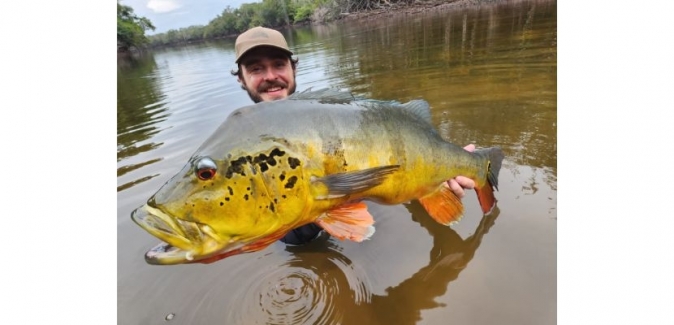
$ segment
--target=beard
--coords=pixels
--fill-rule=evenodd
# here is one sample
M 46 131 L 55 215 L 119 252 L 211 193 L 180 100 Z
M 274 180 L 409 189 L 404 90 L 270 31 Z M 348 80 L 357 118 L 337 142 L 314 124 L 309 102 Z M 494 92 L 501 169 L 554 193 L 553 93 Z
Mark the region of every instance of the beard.
M 286 88 L 288 89 L 288 95 L 293 94 L 296 90 L 296 85 L 293 81 L 291 88 L 284 82 L 277 80 L 273 80 L 275 81 L 261 83 L 256 92 L 252 92 L 248 87 L 244 87 L 244 88 L 253 102 L 256 103 L 262 102 L 263 100 L 260 94 L 271 88 L 275 87 Z

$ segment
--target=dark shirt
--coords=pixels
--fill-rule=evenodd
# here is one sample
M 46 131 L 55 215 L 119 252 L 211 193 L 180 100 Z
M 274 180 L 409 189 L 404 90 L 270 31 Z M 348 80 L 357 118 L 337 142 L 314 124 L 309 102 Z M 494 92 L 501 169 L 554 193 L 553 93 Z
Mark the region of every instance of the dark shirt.
M 300 245 L 308 243 L 314 239 L 318 236 L 322 229 L 321 227 L 313 223 L 312 223 L 294 229 L 287 233 L 280 241 L 286 244 L 296 245 Z

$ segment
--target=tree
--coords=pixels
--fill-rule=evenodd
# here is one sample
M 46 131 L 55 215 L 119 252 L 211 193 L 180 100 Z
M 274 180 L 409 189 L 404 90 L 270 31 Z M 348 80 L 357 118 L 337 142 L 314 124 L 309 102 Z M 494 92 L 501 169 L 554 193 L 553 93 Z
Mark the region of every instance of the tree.
M 145 31 L 150 30 L 154 31 L 155 28 L 150 20 L 144 17 L 139 17 L 135 15 L 132 7 L 120 4 L 118 0 L 117 9 L 117 43 L 118 51 L 128 51 L 133 47 L 137 48 L 142 45 L 147 43 L 148 39 L 145 35 Z

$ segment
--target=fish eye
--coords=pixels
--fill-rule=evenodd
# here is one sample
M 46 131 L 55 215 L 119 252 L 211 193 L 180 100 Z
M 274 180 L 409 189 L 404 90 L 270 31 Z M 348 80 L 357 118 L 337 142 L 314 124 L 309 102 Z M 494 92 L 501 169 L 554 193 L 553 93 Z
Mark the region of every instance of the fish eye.
M 199 159 L 196 163 L 195 168 L 195 172 L 197 176 L 201 180 L 207 180 L 211 179 L 215 176 L 217 168 L 216 163 L 212 159 L 207 157 L 204 157 Z

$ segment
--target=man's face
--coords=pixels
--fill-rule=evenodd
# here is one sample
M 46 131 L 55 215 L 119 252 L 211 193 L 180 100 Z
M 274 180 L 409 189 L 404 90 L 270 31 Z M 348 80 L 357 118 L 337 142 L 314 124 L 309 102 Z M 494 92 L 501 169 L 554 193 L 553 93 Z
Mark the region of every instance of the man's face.
M 239 81 L 247 91 L 251 99 L 256 103 L 263 101 L 271 101 L 285 98 L 289 95 L 295 92 L 296 87 L 295 80 L 295 72 L 288 56 L 282 51 L 268 47 L 261 47 L 252 50 L 244 55 L 240 61 L 241 77 Z

